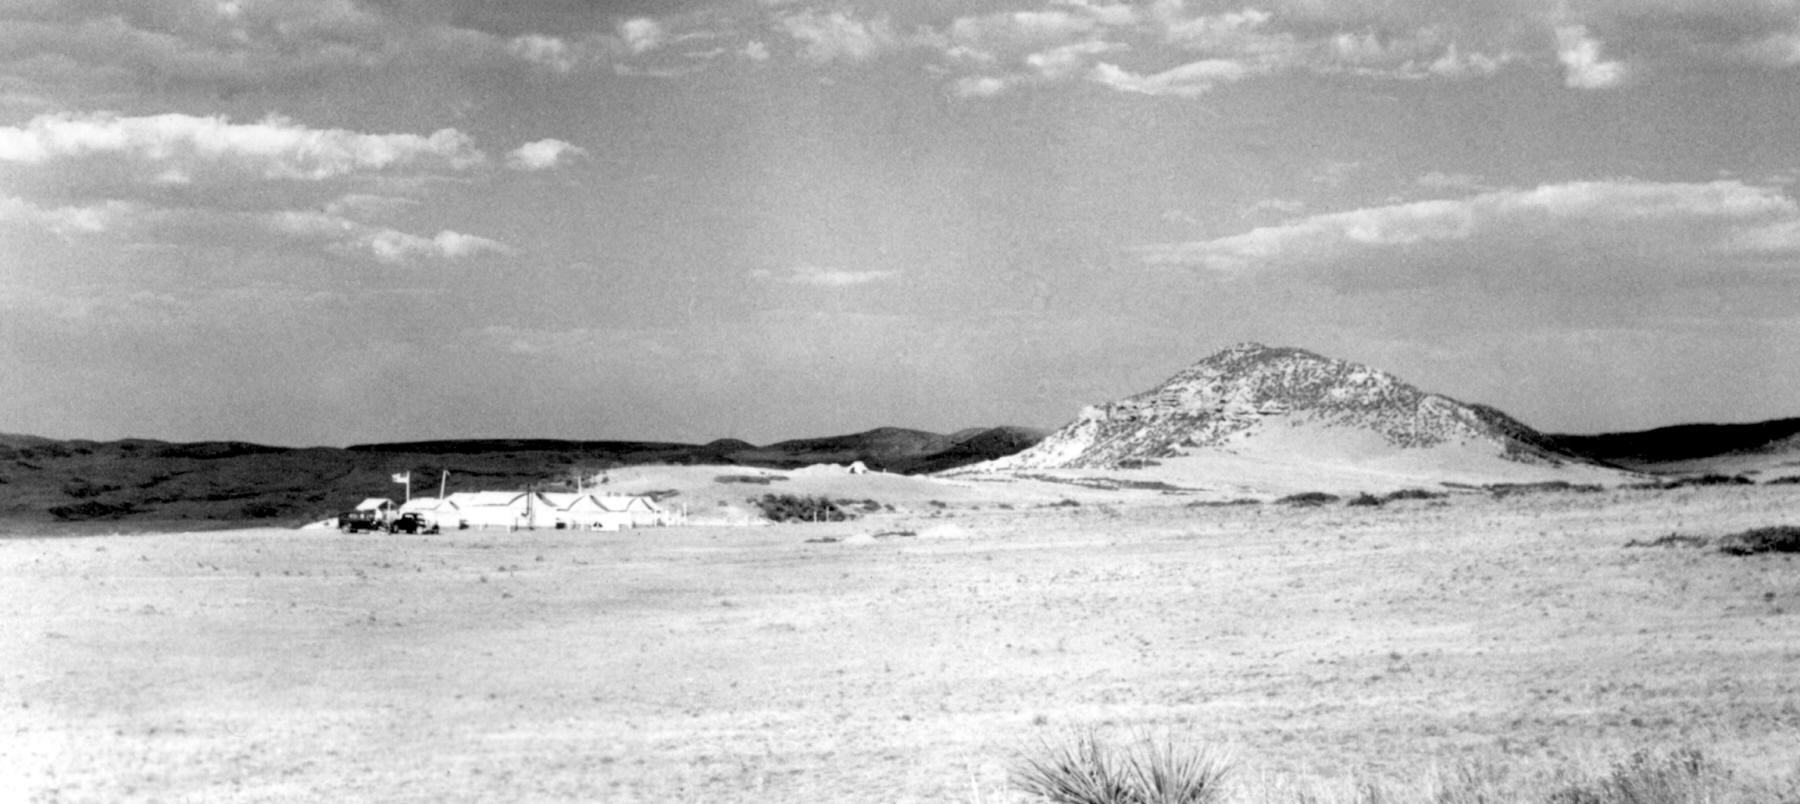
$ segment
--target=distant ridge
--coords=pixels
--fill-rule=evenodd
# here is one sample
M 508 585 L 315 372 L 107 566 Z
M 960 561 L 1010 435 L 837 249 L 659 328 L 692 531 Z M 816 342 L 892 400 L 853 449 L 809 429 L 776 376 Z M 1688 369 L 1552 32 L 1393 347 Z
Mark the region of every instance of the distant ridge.
M 1243 343 L 1209 356 L 1152 389 L 1116 401 L 1083 409 L 1075 420 L 1021 453 L 974 467 L 980 469 L 1114 468 L 1138 462 L 1226 448 L 1277 426 L 1307 425 L 1375 434 L 1392 448 L 1404 450 L 1451 444 L 1483 446 L 1505 460 L 1552 465 L 1590 460 L 1492 407 L 1471 405 L 1414 387 L 1383 371 L 1295 348 Z

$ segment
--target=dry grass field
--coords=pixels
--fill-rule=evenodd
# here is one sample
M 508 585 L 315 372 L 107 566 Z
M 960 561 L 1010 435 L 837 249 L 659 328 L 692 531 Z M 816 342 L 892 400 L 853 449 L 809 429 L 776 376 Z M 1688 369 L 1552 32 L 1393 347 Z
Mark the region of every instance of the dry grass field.
M 1800 486 L 1455 497 L 1374 507 L 1187 507 L 1176 502 L 903 513 L 839 524 L 658 529 L 604 534 L 559 532 L 378 536 L 275 530 L 0 541 L 0 796 L 33 801 L 1019 801 L 1007 775 L 1019 753 L 1078 728 L 1165 731 L 1235 755 L 1237 801 L 1342 799 L 1368 778 L 1412 791 L 1446 768 L 1480 766 L 1535 791 L 1571 770 L 1597 772 L 1639 748 L 1696 747 L 1754 779 L 1787 779 L 1800 755 L 1800 566 L 1790 554 L 1735 557 L 1692 547 L 1625 547 L 1672 532 L 1709 535 L 1800 520 Z

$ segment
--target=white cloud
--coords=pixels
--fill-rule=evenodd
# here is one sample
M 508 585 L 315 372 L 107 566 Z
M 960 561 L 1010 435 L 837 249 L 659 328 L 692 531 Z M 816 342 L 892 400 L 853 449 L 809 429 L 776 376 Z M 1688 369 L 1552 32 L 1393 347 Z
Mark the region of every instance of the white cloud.
M 1555 30 L 1558 47 L 1557 57 L 1565 68 L 1565 83 L 1568 87 L 1583 89 L 1598 89 L 1616 86 L 1625 78 L 1626 70 L 1621 62 L 1603 60 L 1600 55 L 1601 42 L 1589 35 L 1586 28 L 1580 25 L 1564 25 Z
M 374 255 L 377 260 L 390 264 L 401 264 L 420 258 L 439 258 L 452 259 L 472 256 L 483 253 L 511 253 L 511 248 L 502 243 L 482 237 L 446 230 L 441 231 L 430 239 L 389 229 L 366 233 L 355 241 Z
M 485 158 L 466 134 L 447 127 L 427 136 L 406 133 L 370 134 L 338 129 L 313 129 L 276 116 L 251 124 L 236 124 L 221 116 L 202 117 L 175 113 L 138 117 L 122 117 L 101 113 L 39 115 L 21 127 L 0 127 L 0 162 L 41 164 L 57 160 L 109 154 L 124 155 L 158 167 L 157 174 L 182 165 L 219 164 L 240 166 L 266 178 L 320 180 L 352 173 L 419 165 L 461 170 L 482 163 Z
M 811 265 L 799 265 L 785 272 L 778 272 L 767 269 L 756 269 L 749 274 L 756 280 L 830 288 L 840 288 L 866 284 L 890 279 L 899 275 L 899 271 L 883 270 L 855 271 L 827 268 Z
M 128 202 L 112 200 L 90 205 L 68 205 L 53 207 L 43 207 L 18 197 L 0 196 L 0 221 L 30 225 L 64 236 L 80 234 L 99 234 L 114 230 L 127 221 L 139 210 L 138 206 Z
M 1241 80 L 1251 72 L 1241 63 L 1229 60 L 1209 59 L 1183 65 L 1163 72 L 1149 75 L 1135 74 L 1110 63 L 1102 62 L 1096 65 L 1090 74 L 1091 80 L 1121 91 L 1155 96 L 1168 95 L 1183 97 L 1195 97 L 1209 91 L 1219 83 Z
M 744 47 L 741 52 L 745 57 L 753 61 L 760 62 L 767 61 L 771 55 L 766 45 L 760 41 L 753 40 L 747 43 Z
M 1125 45 L 1100 41 L 1083 41 L 1032 54 L 1025 59 L 1026 64 L 1047 80 L 1056 80 L 1083 72 L 1094 56 L 1125 49 Z
M 644 18 L 634 18 L 621 23 L 619 27 L 619 34 L 632 54 L 642 54 L 661 47 L 668 37 L 661 24 L 654 19 Z
M 1569 183 L 1488 192 L 1458 200 L 1430 200 L 1318 215 L 1213 240 L 1147 246 L 1136 250 L 1148 264 L 1193 266 L 1229 274 L 1304 266 L 1325 266 L 1370 250 L 1449 242 L 1504 242 L 1526 247 L 1559 238 L 1616 243 L 1620 253 L 1633 250 L 1666 258 L 1673 254 L 1693 257 L 1697 267 L 1707 267 L 1706 259 L 1800 254 L 1800 205 L 1777 188 L 1753 186 L 1734 181 L 1702 183 L 1663 183 L 1632 181 L 1573 182 Z
M 530 34 L 517 37 L 509 41 L 507 47 L 509 52 L 519 59 L 544 67 L 554 72 L 567 73 L 580 63 L 581 56 L 577 48 L 561 38 L 536 34 Z
M 584 149 L 562 140 L 554 139 L 545 139 L 522 145 L 508 154 L 506 160 L 508 166 L 520 170 L 533 171 L 549 169 L 557 165 L 559 161 L 571 156 L 586 156 L 588 152 Z
M 836 60 L 863 61 L 898 45 L 899 41 L 884 18 L 867 21 L 854 18 L 842 11 L 835 11 L 828 14 L 808 10 L 779 19 L 779 24 L 792 38 L 803 43 L 802 56 L 818 64 Z

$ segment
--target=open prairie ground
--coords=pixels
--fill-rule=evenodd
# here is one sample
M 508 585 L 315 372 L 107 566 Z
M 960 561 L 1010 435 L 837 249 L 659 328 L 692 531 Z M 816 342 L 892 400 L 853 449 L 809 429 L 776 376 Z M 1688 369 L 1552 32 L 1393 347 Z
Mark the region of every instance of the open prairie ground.
M 1625 547 L 1672 532 L 1711 535 L 1800 520 L 1800 486 L 1490 496 L 1478 494 L 1368 508 L 1186 507 L 1177 502 L 889 514 L 846 524 L 385 536 L 278 530 L 0 540 L 0 787 L 14 799 L 52 801 L 1014 801 L 1006 773 L 1017 753 L 1076 728 L 1167 730 L 1237 756 L 1236 800 L 1259 801 L 1312 785 L 1344 790 L 1359 777 L 1410 785 L 1438 768 L 1473 759 L 1524 779 L 1571 767 L 1599 771 L 1638 748 L 1696 747 L 1748 775 L 1785 776 L 1800 753 L 1800 566 L 1791 555 L 1735 557 L 1692 547 Z

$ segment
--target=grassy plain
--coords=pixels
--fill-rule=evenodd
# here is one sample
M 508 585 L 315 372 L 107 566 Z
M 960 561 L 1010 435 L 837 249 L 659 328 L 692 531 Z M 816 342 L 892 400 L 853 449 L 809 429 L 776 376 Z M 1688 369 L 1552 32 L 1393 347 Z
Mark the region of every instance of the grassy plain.
M 1800 487 L 1790 485 L 1413 500 L 1378 507 L 1186 506 L 1179 501 L 900 513 L 837 524 L 652 529 L 619 533 L 548 532 L 378 536 L 279 530 L 0 540 L 0 799 L 54 801 L 1018 801 L 1006 778 L 1017 754 L 1075 728 L 1170 730 L 1236 755 L 1238 798 L 1252 802 L 1379 779 L 1403 787 L 1471 759 L 1541 787 L 1570 767 L 1598 773 L 1636 749 L 1695 746 L 1752 777 L 1789 774 L 1800 754 L 1800 569 L 1793 555 L 1732 556 L 1693 547 L 1625 547 L 1674 532 L 1707 536 L 1800 520 Z

